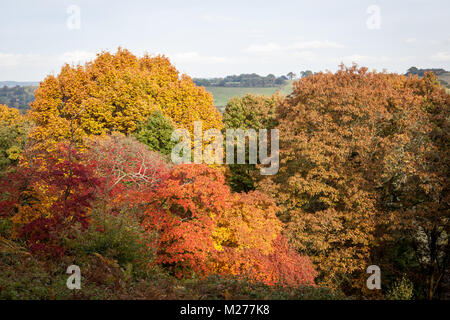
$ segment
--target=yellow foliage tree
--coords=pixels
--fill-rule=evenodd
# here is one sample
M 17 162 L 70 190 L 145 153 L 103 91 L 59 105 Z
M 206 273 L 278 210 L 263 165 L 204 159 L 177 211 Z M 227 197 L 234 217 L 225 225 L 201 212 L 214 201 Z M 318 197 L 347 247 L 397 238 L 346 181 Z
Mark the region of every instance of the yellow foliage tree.
M 213 96 L 202 88 L 195 85 L 190 77 L 185 75 L 179 76 L 178 72 L 165 56 L 152 57 L 148 55 L 138 58 L 129 51 L 119 48 L 116 54 L 105 52 L 98 54 L 96 59 L 81 66 L 73 66 L 65 65 L 57 76 L 48 76 L 40 85 L 36 92 L 36 99 L 31 106 L 30 116 L 37 125 L 31 136 L 43 146 L 48 147 L 59 141 L 67 139 L 78 142 L 88 135 L 100 135 L 116 131 L 128 134 L 135 130 L 139 122 L 144 122 L 155 110 L 161 110 L 178 127 L 188 129 L 192 134 L 194 121 L 202 121 L 203 130 L 222 127 L 221 115 L 213 105 Z
M 217 225 L 213 237 L 215 246 L 220 250 L 225 246 L 239 250 L 253 248 L 257 248 L 264 254 L 268 254 L 272 252 L 273 248 L 273 243 L 282 230 L 282 222 L 276 217 L 277 208 L 273 199 L 258 191 L 252 191 L 248 193 L 235 193 L 231 194 L 230 199 L 231 204 L 229 209 L 224 211 L 216 220 Z
M 19 110 L 14 108 L 9 108 L 8 106 L 0 104 L 0 122 L 3 122 L 9 125 L 13 125 L 15 124 L 22 123 L 23 121 L 23 117 Z
M 14 163 L 18 160 L 25 142 L 28 129 L 30 125 L 25 116 L 21 114 L 19 110 L 14 108 L 10 108 L 5 105 L 0 105 L 0 170 Z
M 424 150 L 431 150 L 430 135 L 433 129 L 433 123 L 443 122 L 446 97 L 443 92 L 433 85 L 426 85 L 427 77 L 420 80 L 409 80 L 401 75 L 371 72 L 355 65 L 349 68 L 343 66 L 335 73 L 319 73 L 311 77 L 304 78 L 294 83 L 293 94 L 286 99 L 278 110 L 280 141 L 280 169 L 277 175 L 266 177 L 259 187 L 273 196 L 282 212 L 279 216 L 286 225 L 286 234 L 297 249 L 311 256 L 319 271 L 318 282 L 328 286 L 339 286 L 346 291 L 366 285 L 361 281 L 378 245 L 389 238 L 393 233 L 384 232 L 387 224 L 392 229 L 400 229 L 399 219 L 404 215 L 407 202 L 401 199 L 406 195 L 415 193 L 405 187 L 422 185 L 417 181 L 432 181 L 425 173 L 419 173 L 415 166 L 425 169 L 427 164 Z M 433 100 L 416 87 L 435 91 Z M 440 117 L 433 121 L 427 113 L 427 108 Z M 446 168 L 434 159 L 430 167 Z M 443 129 L 436 129 L 435 136 L 442 135 Z M 409 226 L 418 226 L 417 222 L 408 221 Z M 424 195 L 414 197 L 422 202 Z M 445 177 L 439 170 L 436 176 Z M 394 219 L 392 218 L 394 210 L 398 211 Z M 410 206 L 418 209 L 418 203 Z

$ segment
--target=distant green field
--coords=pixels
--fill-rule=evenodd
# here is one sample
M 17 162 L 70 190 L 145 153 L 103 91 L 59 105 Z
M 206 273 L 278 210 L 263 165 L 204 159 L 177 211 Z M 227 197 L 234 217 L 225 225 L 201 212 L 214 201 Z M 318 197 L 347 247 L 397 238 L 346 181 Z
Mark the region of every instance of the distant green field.
M 439 79 L 442 80 L 443 80 L 450 84 L 450 72 L 445 72 L 447 73 L 444 73 L 438 76 Z
M 211 92 L 214 98 L 214 102 L 219 111 L 223 112 L 226 105 L 229 100 L 234 97 L 241 97 L 249 93 L 259 95 L 264 95 L 269 96 L 273 94 L 278 91 L 281 95 L 287 95 L 291 92 L 292 88 L 292 81 L 288 81 L 288 83 L 282 87 L 225 87 L 205 87 L 207 91 Z
M 279 91 L 280 94 L 286 96 L 292 93 L 293 85 L 294 80 L 289 80 L 291 81 L 287 81 L 287 82 Z

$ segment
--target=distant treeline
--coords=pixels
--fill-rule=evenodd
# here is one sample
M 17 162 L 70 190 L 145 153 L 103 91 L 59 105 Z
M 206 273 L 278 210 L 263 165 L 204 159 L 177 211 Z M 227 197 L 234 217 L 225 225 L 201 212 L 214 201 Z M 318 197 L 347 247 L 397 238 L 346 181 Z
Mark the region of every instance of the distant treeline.
M 423 77 L 425 72 L 432 72 L 437 76 L 441 75 L 448 72 L 444 69 L 440 68 L 420 69 L 419 69 L 416 67 L 412 67 L 407 70 L 406 75 L 410 75 L 408 74 L 414 75 L 418 75 L 419 77 Z
M 39 84 L 39 82 L 33 81 L 26 81 L 22 82 L 14 81 L 0 81 L 0 87 L 7 86 L 7 87 L 24 86 L 38 86 Z
M 22 113 L 29 109 L 29 105 L 34 99 L 34 92 L 36 88 L 35 86 L 18 86 L 10 87 L 6 86 L 0 87 L 0 104 L 6 105 L 12 107 L 19 109 Z
M 196 85 L 208 87 L 275 87 L 285 85 L 286 81 L 296 77 L 292 72 L 286 76 L 277 77 L 272 74 L 265 76 L 261 76 L 255 73 L 249 74 L 232 75 L 222 78 L 193 78 Z M 29 109 L 29 105 L 34 99 L 34 92 L 37 87 L 34 82 L 22 82 L 4 81 L 0 83 L 0 103 L 12 107 L 16 108 L 24 112 Z M 407 70 L 406 75 L 417 75 L 422 78 L 425 72 L 433 72 L 439 79 L 442 85 L 450 88 L 448 81 L 450 77 L 450 72 L 440 68 L 420 69 L 416 67 L 412 67 Z M 309 70 L 307 71 L 301 71 L 299 75 L 302 78 L 312 74 Z
M 448 88 L 450 88 L 450 84 L 448 82 L 450 78 L 450 72 L 442 68 L 436 68 L 420 69 L 416 67 L 412 67 L 407 70 L 407 71 L 405 75 L 416 75 L 419 77 L 423 77 L 426 72 L 433 72 L 438 78 L 441 84 L 442 85 Z
M 276 77 L 273 73 L 266 76 L 261 76 L 257 74 L 253 73 L 251 74 L 232 75 L 224 78 L 211 78 L 207 79 L 203 78 L 195 78 L 194 81 L 196 85 L 208 87 L 214 86 L 215 87 L 269 87 L 280 86 L 284 85 L 289 78 L 285 76 Z

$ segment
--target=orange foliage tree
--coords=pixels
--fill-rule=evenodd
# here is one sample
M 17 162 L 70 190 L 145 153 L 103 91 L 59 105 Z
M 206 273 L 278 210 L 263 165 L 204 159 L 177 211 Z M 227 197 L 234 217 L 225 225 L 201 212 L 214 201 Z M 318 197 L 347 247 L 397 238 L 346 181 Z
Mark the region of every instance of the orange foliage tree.
M 417 126 L 423 126 L 427 129 L 424 135 L 421 130 L 413 133 L 412 138 L 404 147 L 404 151 L 395 158 L 390 158 L 385 162 L 383 179 L 389 178 L 389 183 L 384 183 L 381 205 L 386 209 L 393 213 L 397 223 L 385 227 L 386 231 L 398 235 L 393 241 L 404 239 L 410 242 L 410 249 L 414 254 L 418 268 L 409 270 L 409 276 L 424 289 L 416 294 L 430 299 L 434 299 L 444 292 L 443 288 L 444 280 L 450 269 L 450 185 L 449 181 L 450 173 L 450 97 L 441 86 L 436 76 L 428 72 L 421 80 L 416 77 L 407 79 L 407 85 L 420 100 L 424 114 Z M 398 230 L 393 229 L 398 225 L 402 227 Z
M 210 269 L 210 262 L 215 251 L 212 235 L 214 228 L 214 219 L 220 215 L 229 205 L 226 198 L 231 194 L 224 182 L 224 176 L 217 170 L 211 169 L 204 165 L 179 165 L 174 167 L 165 183 L 151 198 L 154 199 L 146 212 L 147 216 L 144 224 L 148 231 L 156 230 L 159 235 L 157 246 L 158 250 L 157 262 L 169 267 L 178 276 L 190 276 L 194 272 L 201 275 L 207 274 Z
M 285 237 L 279 234 L 273 242 L 269 253 L 264 253 L 264 251 L 256 247 L 246 248 L 241 250 L 225 247 L 223 251 L 219 252 L 216 261 L 216 265 L 220 266 L 219 273 L 226 274 L 238 275 L 263 282 L 269 285 L 277 285 L 295 287 L 302 285 L 315 285 L 315 279 L 317 273 L 309 257 L 300 254 L 290 245 Z
M 280 237 L 281 223 L 276 216 L 277 207 L 270 198 L 259 192 L 254 192 L 247 194 L 232 194 L 229 189 L 221 172 L 205 165 L 195 165 L 191 164 L 174 166 L 170 176 L 151 198 L 150 205 L 146 212 L 147 217 L 143 223 L 149 232 L 157 231 L 159 236 L 155 245 L 158 249 L 157 262 L 168 268 L 179 277 L 189 277 L 195 273 L 202 276 L 215 273 L 221 274 L 246 275 L 255 280 L 259 280 L 269 284 L 281 283 L 298 284 L 313 284 L 315 272 L 308 258 L 300 256 Z
M 230 195 L 228 201 L 231 205 L 220 214 L 216 220 L 216 228 L 213 237 L 217 247 L 220 251 L 223 246 L 233 248 L 240 250 L 247 248 L 257 248 L 264 254 L 272 253 L 273 243 L 282 229 L 282 224 L 276 216 L 277 209 L 273 199 L 258 191 L 255 191 L 247 193 L 234 193 Z
M 267 177 L 258 187 L 273 195 L 282 210 L 280 217 L 287 225 L 287 234 L 290 240 L 300 250 L 310 255 L 319 270 L 319 281 L 323 284 L 345 288 L 362 285 L 353 283 L 371 262 L 371 249 L 392 234 L 380 231 L 385 225 L 400 226 L 397 217 L 406 216 L 404 208 L 388 208 L 389 203 L 398 201 L 393 192 L 404 185 L 406 176 L 411 182 L 421 174 L 415 169 L 427 160 L 420 153 L 431 146 L 429 137 L 433 127 L 427 102 L 436 109 L 444 107 L 433 103 L 418 89 L 426 80 L 409 80 L 403 76 L 393 74 L 370 72 L 365 68 L 343 67 L 335 73 L 319 73 L 295 82 L 293 92 L 279 108 L 280 152 L 280 169 L 277 175 Z M 422 172 L 420 180 L 425 181 L 430 174 Z M 446 95 L 439 89 L 435 88 L 436 95 Z M 410 219 L 409 226 L 415 225 Z M 446 176 L 441 172 L 440 179 Z
M 220 129 L 222 126 L 220 113 L 214 108 L 212 96 L 201 87 L 197 87 L 187 75 L 179 76 L 177 71 L 164 56 L 151 57 L 147 55 L 139 59 L 127 50 L 119 48 L 116 54 L 105 52 L 99 54 L 95 60 L 84 65 L 73 67 L 65 64 L 57 76 L 48 76 L 40 85 L 35 94 L 36 98 L 31 107 L 30 116 L 37 125 L 31 134 L 34 139 L 48 146 L 55 142 L 70 138 L 79 143 L 87 135 L 98 135 L 115 131 L 126 133 L 133 133 L 139 123 L 145 121 L 153 111 L 161 110 L 176 126 L 193 131 L 193 121 L 203 121 L 203 129 L 216 128 Z

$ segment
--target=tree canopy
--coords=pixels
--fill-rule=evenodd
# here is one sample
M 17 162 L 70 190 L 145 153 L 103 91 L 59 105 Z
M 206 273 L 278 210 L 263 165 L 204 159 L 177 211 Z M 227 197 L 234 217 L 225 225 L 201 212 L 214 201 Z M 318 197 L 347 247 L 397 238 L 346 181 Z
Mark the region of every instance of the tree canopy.
M 369 72 L 366 68 L 343 67 L 335 73 L 319 73 L 295 82 L 293 92 L 278 109 L 280 137 L 280 169 L 277 175 L 267 177 L 258 187 L 268 192 L 276 199 L 282 210 L 280 217 L 287 225 L 287 235 L 298 249 L 309 254 L 319 270 L 319 282 L 349 288 L 363 282 L 356 281 L 370 263 L 376 247 L 385 240 L 396 236 L 400 226 L 408 225 L 412 236 L 418 232 L 425 232 L 430 238 L 433 233 L 444 243 L 448 243 L 448 203 L 442 200 L 447 198 L 448 157 L 448 125 L 449 97 L 432 74 L 427 74 L 423 79 L 411 78 L 394 74 Z M 441 259 L 448 249 L 434 246 Z M 425 278 L 424 283 L 437 276 L 431 272 Z
M 166 57 L 162 56 L 151 57 L 147 54 L 139 59 L 127 50 L 119 48 L 116 54 L 105 52 L 98 55 L 96 59 L 81 66 L 73 66 L 65 65 L 57 76 L 48 76 L 40 85 L 36 92 L 36 100 L 32 103 L 30 114 L 37 126 L 32 133 L 33 138 L 47 144 L 72 137 L 77 141 L 88 135 L 99 135 L 116 131 L 124 133 L 130 133 L 135 131 L 139 123 L 147 121 L 152 113 L 159 110 L 173 122 L 175 126 L 188 129 L 193 133 L 193 121 L 203 121 L 203 130 L 222 127 L 221 114 L 214 108 L 212 96 L 201 87 L 197 87 L 189 76 L 179 74 Z

